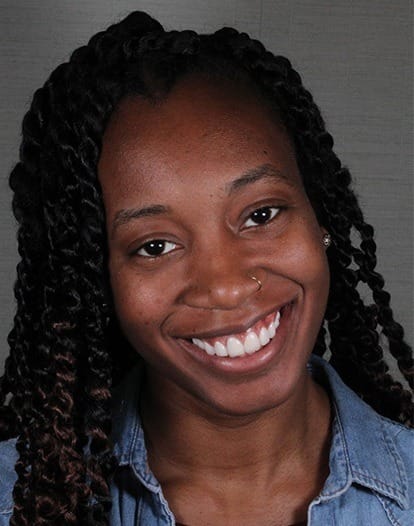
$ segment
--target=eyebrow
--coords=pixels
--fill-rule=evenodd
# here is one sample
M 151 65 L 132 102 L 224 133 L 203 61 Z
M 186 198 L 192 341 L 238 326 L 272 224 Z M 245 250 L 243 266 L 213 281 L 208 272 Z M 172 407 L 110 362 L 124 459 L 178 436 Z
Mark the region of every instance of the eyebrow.
M 284 174 L 270 164 L 267 163 L 248 170 L 238 178 L 232 181 L 226 185 L 227 193 L 230 195 L 239 190 L 262 179 L 280 180 L 292 187 L 295 184 Z M 158 204 L 153 204 L 142 208 L 120 209 L 115 215 L 112 225 L 111 236 L 113 236 L 117 228 L 122 225 L 126 224 L 132 220 L 144 217 L 148 217 L 162 215 L 171 211 L 170 207 Z
M 120 226 L 127 223 L 132 220 L 143 217 L 155 216 L 165 214 L 170 211 L 170 208 L 163 205 L 155 204 L 141 208 L 123 209 L 118 211 L 115 215 L 112 225 L 112 230 L 111 234 L 113 236 L 116 229 Z
M 238 178 L 228 184 L 228 193 L 231 194 L 243 188 L 260 180 L 264 179 L 279 180 L 290 186 L 294 186 L 292 180 L 272 165 L 267 163 L 251 169 L 250 169 Z

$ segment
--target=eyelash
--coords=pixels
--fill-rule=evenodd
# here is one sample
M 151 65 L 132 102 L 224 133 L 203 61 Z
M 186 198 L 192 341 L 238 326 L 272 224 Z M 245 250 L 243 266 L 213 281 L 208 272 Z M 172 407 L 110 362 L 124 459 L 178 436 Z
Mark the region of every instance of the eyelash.
M 273 219 L 279 215 L 283 208 L 279 206 L 263 206 L 256 209 L 251 212 L 248 217 L 244 223 L 244 226 L 248 228 L 253 228 L 262 226 L 267 224 L 273 220 Z M 252 217 L 255 213 L 257 215 L 256 219 L 264 218 L 263 224 L 262 222 L 253 223 Z M 271 211 L 271 217 L 266 218 L 264 214 L 268 211 Z M 250 220 L 253 224 L 247 225 Z
M 133 254 L 148 259 L 155 259 L 167 255 L 175 249 L 179 244 L 162 239 L 152 239 L 141 246 L 136 250 L 135 250 Z M 244 228 L 250 229 L 251 228 L 255 228 L 266 225 L 279 215 L 283 208 L 279 206 L 264 206 L 254 210 L 248 217 L 244 223 Z M 157 249 L 157 248 L 161 249 L 163 253 L 155 254 L 148 254 L 148 249 Z M 254 223 L 252 217 L 256 214 L 256 219 L 264 219 L 263 223 L 259 222 Z M 270 211 L 270 217 L 266 217 L 267 211 Z M 169 248 L 167 252 L 164 252 L 165 248 Z M 143 251 L 147 251 L 147 254 L 144 254 Z M 252 224 L 248 224 L 250 220 Z
M 150 259 L 154 259 L 161 256 L 166 255 L 170 252 L 176 248 L 177 244 L 172 242 L 161 239 L 155 239 L 147 242 L 137 249 L 134 253 L 139 256 Z M 147 250 L 151 247 L 158 248 L 169 246 L 169 250 L 160 254 L 143 254 L 142 251 Z

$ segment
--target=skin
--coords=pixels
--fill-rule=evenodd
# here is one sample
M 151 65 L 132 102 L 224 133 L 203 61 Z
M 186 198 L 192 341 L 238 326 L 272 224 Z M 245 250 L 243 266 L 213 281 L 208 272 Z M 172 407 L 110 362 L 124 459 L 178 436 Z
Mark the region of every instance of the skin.
M 305 519 L 308 505 L 319 492 L 328 473 L 330 410 L 328 397 L 307 372 L 306 365 L 323 318 L 329 287 L 329 270 L 322 239 L 325 230 L 319 224 L 302 184 L 291 143 L 284 129 L 272 120 L 267 109 L 247 90 L 207 82 L 197 77 L 179 82 L 167 97 L 155 103 L 135 96 L 122 101 L 112 117 L 106 130 L 98 169 L 106 213 L 110 259 L 109 265 L 115 308 L 124 333 L 145 362 L 146 374 L 141 411 L 149 454 L 149 463 L 177 520 L 189 525 L 287 525 Z M 190 337 L 204 338 L 240 332 L 281 307 L 285 307 L 276 337 L 262 350 L 246 359 L 210 357 L 189 342 Z M 165 239 L 164 252 L 159 257 L 148 257 L 149 241 Z M 262 224 L 254 221 L 253 211 L 263 209 L 270 219 Z M 261 280 L 261 290 L 251 277 Z

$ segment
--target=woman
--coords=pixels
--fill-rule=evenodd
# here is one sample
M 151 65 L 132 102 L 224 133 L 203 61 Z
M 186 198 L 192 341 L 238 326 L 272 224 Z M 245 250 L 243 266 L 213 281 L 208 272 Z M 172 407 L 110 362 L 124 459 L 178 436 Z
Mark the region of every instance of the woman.
M 14 211 L 19 223 L 18 310 L 9 340 L 11 349 L 1 386 L 2 414 L 0 525 L 83 524 L 289 525 L 294 524 L 409 524 L 413 516 L 413 434 L 402 424 L 413 424 L 411 394 L 388 374 L 383 353 L 390 353 L 410 386 L 413 381 L 413 357 L 394 318 L 382 278 L 375 271 L 375 246 L 372 227 L 366 224 L 350 186 L 350 175 L 332 151 L 333 142 L 313 101 L 287 60 L 267 52 L 260 43 L 229 28 L 203 37 L 189 31 L 168 33 L 146 14 L 138 12 L 96 36 L 53 73 L 43 89 L 39 90 L 24 121 L 21 161 L 11 173 Z M 372 290 L 372 303 L 364 304 L 356 287 L 362 281 Z M 356 231 L 362 239 L 358 247 L 350 240 Z M 320 357 L 329 354 L 330 365 Z

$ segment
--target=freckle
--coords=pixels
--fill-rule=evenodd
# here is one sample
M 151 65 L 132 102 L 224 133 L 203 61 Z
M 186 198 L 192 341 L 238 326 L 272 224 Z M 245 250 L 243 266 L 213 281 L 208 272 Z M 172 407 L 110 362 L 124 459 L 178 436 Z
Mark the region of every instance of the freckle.
M 268 154 L 267 150 L 263 150 L 263 152 L 266 156 Z

